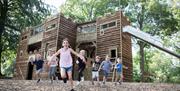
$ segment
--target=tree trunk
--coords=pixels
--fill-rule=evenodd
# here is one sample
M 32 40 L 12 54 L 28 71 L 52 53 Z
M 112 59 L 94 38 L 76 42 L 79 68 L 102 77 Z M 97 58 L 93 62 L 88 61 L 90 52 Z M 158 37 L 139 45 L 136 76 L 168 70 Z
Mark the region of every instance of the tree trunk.
M 2 39 L 3 33 L 5 30 L 5 23 L 7 19 L 8 3 L 8 0 L 4 0 L 3 2 L 4 2 L 0 7 L 0 78 L 2 75 L 1 68 L 2 64 L 1 66 L 2 62 L 2 57 L 1 59 L 2 55 L 1 54 L 3 50 L 3 46 Z
M 140 70 L 141 74 L 141 77 L 140 75 L 141 81 L 142 82 L 144 82 L 144 59 L 145 61 L 144 56 L 144 51 L 145 43 L 141 41 L 138 42 L 138 43 L 140 47 L 140 68 L 141 72 Z
M 2 76 L 1 67 L 1 59 L 2 47 L 2 40 L 1 42 L 2 38 L 2 30 L 3 32 L 2 27 L 0 23 L 0 78 Z
M 4 27 L 4 22 L 0 22 L 0 78 L 2 75 L 1 69 L 2 63 L 2 53 L 3 47 L 2 38 L 3 32 L 5 28 Z M 1 18 L 1 20 L 2 20 L 2 19 Z

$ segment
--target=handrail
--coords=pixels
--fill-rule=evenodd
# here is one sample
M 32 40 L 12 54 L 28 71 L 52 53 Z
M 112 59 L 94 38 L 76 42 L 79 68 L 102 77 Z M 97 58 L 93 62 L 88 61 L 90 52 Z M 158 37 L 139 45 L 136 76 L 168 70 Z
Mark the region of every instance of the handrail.
M 24 78 L 24 77 L 22 73 L 22 71 L 19 65 L 18 67 L 20 71 L 20 73 L 22 77 L 23 80 Z

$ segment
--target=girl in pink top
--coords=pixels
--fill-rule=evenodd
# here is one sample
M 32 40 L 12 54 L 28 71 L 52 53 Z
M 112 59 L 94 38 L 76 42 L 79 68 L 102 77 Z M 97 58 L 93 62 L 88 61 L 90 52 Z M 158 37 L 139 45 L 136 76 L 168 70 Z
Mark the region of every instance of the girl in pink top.
M 72 67 L 73 63 L 72 62 L 72 58 L 71 53 L 79 57 L 83 60 L 85 60 L 84 57 L 75 52 L 73 49 L 69 48 L 69 43 L 67 38 L 64 39 L 62 44 L 63 48 L 60 49 L 53 55 L 56 56 L 60 54 L 60 60 L 59 64 L 60 62 L 61 76 L 65 84 L 66 82 L 66 72 L 67 72 L 69 80 L 70 80 L 71 86 L 71 91 L 74 91 L 73 87 L 72 72 Z

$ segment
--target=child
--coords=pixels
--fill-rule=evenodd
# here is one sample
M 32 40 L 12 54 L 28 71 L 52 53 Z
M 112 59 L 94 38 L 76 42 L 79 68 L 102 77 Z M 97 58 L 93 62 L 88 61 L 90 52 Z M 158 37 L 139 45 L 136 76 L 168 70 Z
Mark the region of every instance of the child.
M 77 63 L 79 67 L 78 68 L 78 83 L 76 84 L 79 84 L 81 80 L 84 81 L 83 72 L 86 66 L 87 57 L 86 59 L 85 57 L 85 50 L 81 50 L 79 54 L 85 58 L 85 60 L 82 60 L 82 59 L 78 57 L 78 60 L 75 62 Z
M 94 63 L 93 62 L 92 69 L 92 85 L 94 85 L 94 79 L 98 79 L 97 80 L 99 84 L 99 74 L 98 70 L 100 66 L 101 62 L 100 61 L 100 57 L 98 56 L 97 55 Z
M 65 84 L 66 82 L 66 72 L 67 72 L 71 85 L 71 91 L 74 91 L 73 86 L 72 71 L 72 66 L 73 66 L 72 62 L 72 58 L 71 53 L 72 53 L 77 56 L 84 60 L 85 60 L 84 57 L 75 52 L 73 49 L 69 48 L 69 46 L 70 46 L 67 38 L 65 38 L 64 40 L 63 38 L 63 43 L 62 44 L 63 48 L 59 49 L 53 56 L 56 56 L 60 54 L 60 60 L 59 65 L 60 63 L 61 76 Z
M 108 56 L 107 54 L 105 59 L 101 64 L 98 71 L 100 71 L 101 67 L 102 67 L 104 77 L 103 75 L 103 83 L 104 85 L 106 81 L 109 73 L 110 73 L 110 71 L 112 68 L 112 63 L 111 63 L 109 55 Z
M 122 80 L 122 67 L 126 69 L 128 69 L 128 67 L 122 65 L 122 60 L 119 58 L 117 58 L 117 62 L 118 62 L 115 67 L 116 71 L 117 69 L 116 74 L 116 80 L 115 84 L 116 86 L 116 81 L 117 83 L 119 77 L 120 77 L 119 84 L 121 84 Z
M 50 66 L 49 71 L 49 76 L 51 80 L 51 83 L 53 83 L 53 78 L 57 76 L 55 76 L 56 69 L 57 63 L 58 65 L 57 61 L 57 57 L 55 56 L 51 56 L 55 53 L 53 52 L 55 51 L 49 50 L 49 56 L 47 57 L 48 61 L 48 65 Z
M 32 63 L 36 65 L 36 77 L 38 78 L 37 83 L 41 82 L 40 81 L 41 75 L 40 75 L 43 70 L 43 65 L 44 61 L 42 60 L 42 56 L 40 54 L 36 54 L 36 58 L 34 62 Z

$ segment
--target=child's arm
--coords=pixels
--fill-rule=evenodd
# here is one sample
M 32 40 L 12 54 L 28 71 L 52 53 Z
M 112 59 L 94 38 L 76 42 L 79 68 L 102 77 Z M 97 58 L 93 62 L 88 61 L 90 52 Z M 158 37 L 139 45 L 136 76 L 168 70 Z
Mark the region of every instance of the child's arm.
M 60 48 L 54 55 L 53 53 L 53 57 L 56 56 L 60 54 Z
M 87 58 L 86 60 L 85 56 L 83 61 L 86 65 L 87 61 Z
M 100 71 L 104 62 L 104 60 L 100 65 L 98 71 Z
M 117 64 L 115 64 L 114 68 L 117 69 Z
M 81 55 L 76 52 L 72 49 L 70 48 L 71 53 L 72 53 L 76 56 L 81 58 L 79 59 L 83 59 L 81 60 L 85 61 L 85 58 Z
M 94 64 L 93 62 L 92 67 L 95 67 L 95 63 Z
M 123 68 L 127 69 L 129 68 L 123 65 Z
M 58 58 L 56 56 L 56 65 L 58 65 Z

